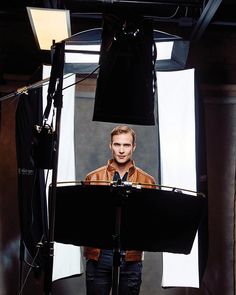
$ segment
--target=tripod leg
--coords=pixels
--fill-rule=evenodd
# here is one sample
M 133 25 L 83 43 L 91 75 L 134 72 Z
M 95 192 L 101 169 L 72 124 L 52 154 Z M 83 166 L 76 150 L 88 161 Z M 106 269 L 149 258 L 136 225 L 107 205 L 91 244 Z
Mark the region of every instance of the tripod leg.
M 24 259 L 25 249 L 24 244 L 22 238 L 20 241 L 20 258 L 19 256 L 20 260 L 19 258 L 20 262 L 20 266 L 19 279 L 19 290 L 22 290 L 23 282 L 23 265 Z

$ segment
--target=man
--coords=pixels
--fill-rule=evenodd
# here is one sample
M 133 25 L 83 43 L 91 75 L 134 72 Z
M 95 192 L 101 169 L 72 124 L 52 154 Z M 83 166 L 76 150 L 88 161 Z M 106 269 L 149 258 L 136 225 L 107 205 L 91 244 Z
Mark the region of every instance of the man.
M 112 153 L 112 159 L 109 160 L 107 165 L 99 168 L 89 173 L 86 178 L 89 183 L 94 181 L 128 181 L 133 183 L 137 183 L 148 185 L 151 187 L 155 184 L 154 178 L 136 166 L 132 158 L 133 153 L 136 147 L 136 135 L 133 129 L 126 126 L 118 126 L 111 131 L 111 141 L 109 146 Z M 88 247 L 84 247 L 84 255 L 86 259 L 86 283 L 87 295 L 109 295 L 112 285 L 113 250 L 99 249 Z M 120 268 L 119 293 L 121 295 L 126 295 L 131 294 L 138 295 L 140 290 L 141 283 L 142 267 L 143 253 L 140 251 L 130 250 L 122 253 L 123 260 L 121 261 Z

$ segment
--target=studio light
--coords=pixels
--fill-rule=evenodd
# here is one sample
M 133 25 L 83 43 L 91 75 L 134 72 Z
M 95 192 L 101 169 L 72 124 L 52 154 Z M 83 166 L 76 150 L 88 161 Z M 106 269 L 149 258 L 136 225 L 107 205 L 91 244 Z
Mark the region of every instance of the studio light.
M 65 64 L 64 69 L 66 73 L 72 72 L 82 74 L 88 74 L 94 71 L 98 73 L 93 120 L 98 121 L 138 124 L 145 125 L 155 125 L 153 111 L 154 105 L 155 71 L 167 71 L 184 69 L 188 54 L 189 42 L 181 39 L 180 37 L 159 31 L 153 29 L 152 19 L 138 16 L 103 15 L 103 28 L 96 28 L 78 33 L 67 40 L 65 44 Z M 98 71 L 98 64 L 100 67 Z
M 97 85 L 95 95 L 95 100 L 93 118 L 94 121 L 99 121 L 134 124 L 145 125 L 155 125 L 154 112 L 155 74 L 156 49 L 153 37 L 153 21 L 136 15 L 109 15 L 104 16 L 101 46 L 99 62 L 100 67 L 97 79 Z
M 54 9 L 41 8 L 31 7 L 27 7 L 27 12 L 29 17 L 32 30 L 37 44 L 40 50 L 51 50 L 51 45 L 52 47 L 53 42 L 59 42 L 66 39 L 71 36 L 70 16 L 69 11 L 70 10 Z

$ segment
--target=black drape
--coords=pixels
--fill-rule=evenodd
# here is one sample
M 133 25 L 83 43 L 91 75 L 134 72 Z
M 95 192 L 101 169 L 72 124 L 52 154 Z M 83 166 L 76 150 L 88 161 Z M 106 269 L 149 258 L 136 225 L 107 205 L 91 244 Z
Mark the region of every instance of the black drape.
M 24 258 L 26 250 L 33 260 L 38 250 L 37 246 L 40 241 L 44 241 L 47 230 L 47 215 L 44 170 L 36 167 L 33 155 L 33 145 L 35 133 L 34 125 L 40 125 L 42 118 L 42 90 L 41 89 L 32 90 L 27 94 L 22 94 L 19 99 L 16 114 L 16 147 L 17 157 L 18 179 L 18 191 L 21 233 L 21 245 L 23 249 L 21 252 L 21 259 L 26 259 Z M 41 79 L 42 75 L 42 69 L 40 68 L 36 73 L 30 82 L 30 84 Z M 36 262 L 37 265 L 42 265 L 43 262 L 41 250 L 37 257 Z

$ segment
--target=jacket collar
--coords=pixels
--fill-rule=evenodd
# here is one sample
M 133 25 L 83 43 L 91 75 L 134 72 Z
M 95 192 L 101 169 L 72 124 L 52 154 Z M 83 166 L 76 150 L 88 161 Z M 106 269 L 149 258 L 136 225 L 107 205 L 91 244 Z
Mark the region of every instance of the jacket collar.
M 116 170 L 114 166 L 114 161 L 115 160 L 112 159 L 108 160 L 107 166 L 107 170 L 110 172 L 115 172 Z M 131 161 L 129 169 L 128 174 L 131 175 L 134 173 L 135 169 L 135 164 L 134 160 L 131 160 Z

